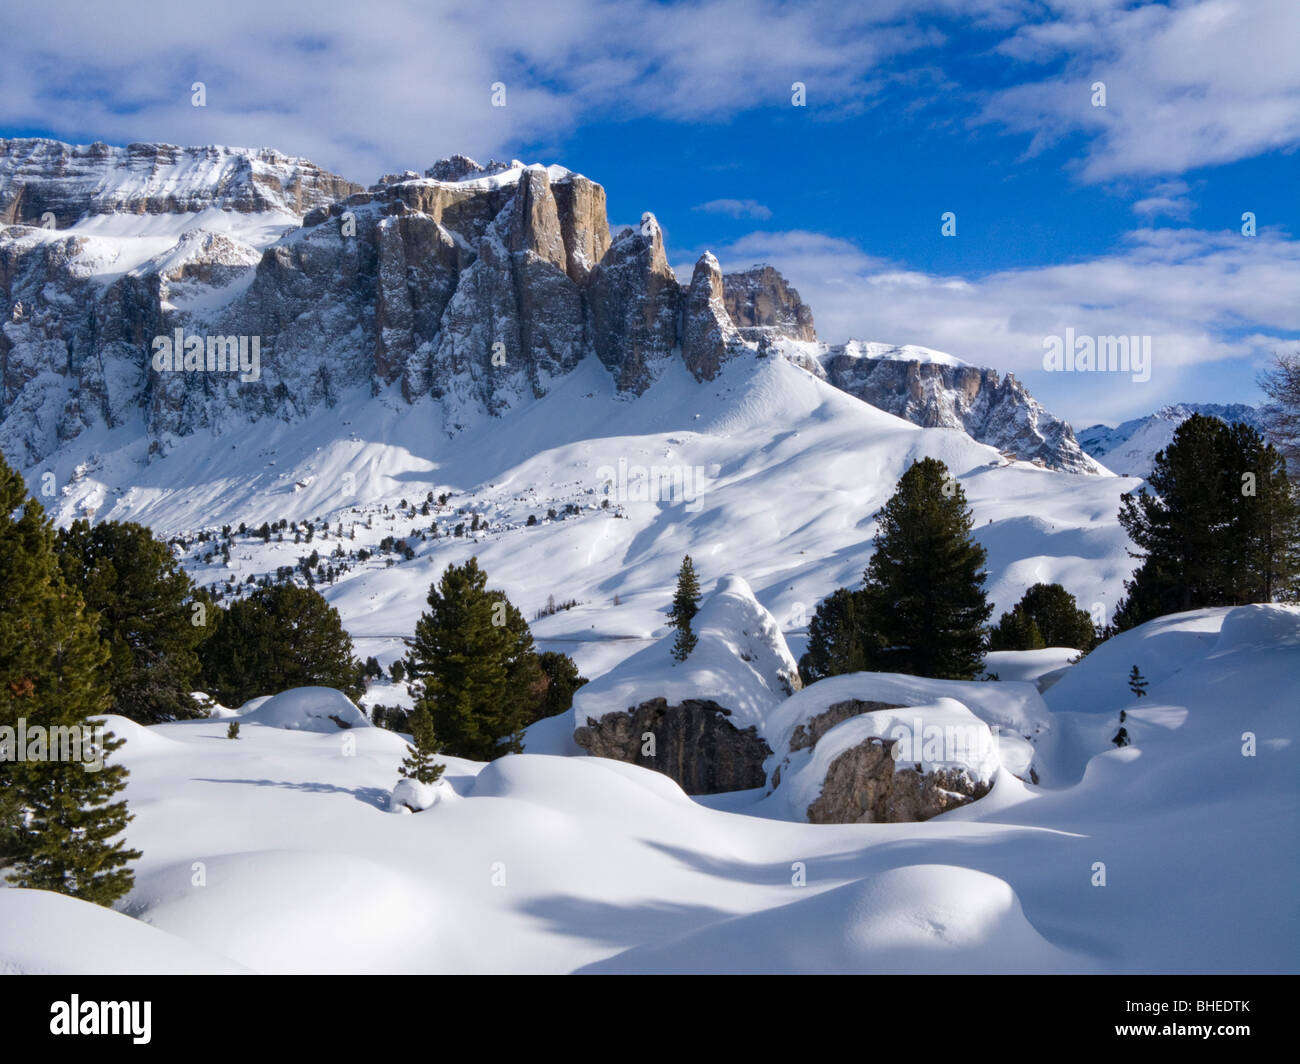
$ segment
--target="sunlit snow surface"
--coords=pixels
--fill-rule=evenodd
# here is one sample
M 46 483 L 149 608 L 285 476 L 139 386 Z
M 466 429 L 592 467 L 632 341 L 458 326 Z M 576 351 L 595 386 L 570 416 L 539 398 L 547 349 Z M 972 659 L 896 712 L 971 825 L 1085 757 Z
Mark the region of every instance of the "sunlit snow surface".
M 1297 967 L 1295 713 L 1300 701 L 1300 609 L 1255 606 L 1178 615 L 1117 637 L 1070 671 L 1040 699 L 1031 683 L 948 684 L 946 693 L 980 719 L 1048 723 L 1037 739 L 1049 785 L 1029 786 L 1000 767 L 990 796 L 923 824 L 816 826 L 763 816 L 762 790 L 695 801 L 658 773 L 606 760 L 525 753 L 485 765 L 448 758 L 448 798 L 415 815 L 386 812 L 405 742 L 392 732 L 363 727 L 321 733 L 293 727 L 286 711 L 269 727 L 249 712 L 238 740 L 227 740 L 225 719 L 146 727 L 109 717 L 130 770 L 131 843 L 144 851 L 135 889 L 118 907 L 139 920 L 36 892 L 0 889 L 0 971 L 224 970 L 401 972 L 734 971 L 812 972 L 1069 971 L 1291 971 Z M 933 681 L 865 675 L 836 678 L 823 697 L 934 698 Z M 1133 663 L 1151 679 L 1147 697 L 1135 701 L 1124 680 Z M 1109 745 L 1122 709 L 1133 746 Z M 1254 737 L 1255 756 L 1242 756 L 1246 734 Z M 816 701 L 816 685 L 795 698 Z

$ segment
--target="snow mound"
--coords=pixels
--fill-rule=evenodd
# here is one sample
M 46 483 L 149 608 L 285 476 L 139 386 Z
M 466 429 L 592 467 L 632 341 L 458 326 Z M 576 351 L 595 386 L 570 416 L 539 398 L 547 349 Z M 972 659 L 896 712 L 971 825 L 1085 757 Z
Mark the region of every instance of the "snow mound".
M 425 784 L 411 778 L 402 778 L 391 791 L 388 807 L 390 812 L 401 814 L 426 810 L 444 800 L 457 798 L 455 791 L 446 780 L 440 779 L 433 784 Z
M 322 687 L 302 687 L 283 692 L 268 699 L 254 709 L 242 714 L 242 721 L 272 727 L 294 730 L 331 733 L 343 729 L 371 726 L 364 714 L 343 694 L 335 689 Z
M 584 969 L 589 972 L 807 974 L 824 973 L 1007 973 L 1050 972 L 1062 968 L 1065 955 L 1041 936 L 1026 917 L 1015 891 L 1004 880 L 983 872 L 950 865 L 904 865 L 783 906 L 733 918 L 660 945 L 638 947 Z
M 1065 674 L 1043 696 L 1053 712 L 1116 713 L 1135 699 L 1127 683 L 1134 664 L 1153 688 L 1193 661 L 1201 659 L 1214 648 L 1225 618 L 1234 608 L 1225 607 L 1169 615 L 1154 620 L 1105 641 Z
M 15 888 L 0 890 L 0 974 L 219 974 L 235 974 L 248 971 L 228 958 L 99 905 L 47 891 Z
M 797 683 L 797 664 L 775 619 L 758 601 L 748 583 L 738 575 L 720 577 L 712 594 L 704 601 L 691 626 L 699 642 L 684 663 L 672 660 L 673 631 L 578 691 L 574 698 L 573 719 L 575 728 L 613 712 L 621 712 L 655 697 L 664 697 L 671 706 L 685 699 L 709 699 L 732 711 L 731 721 L 739 730 L 756 724 L 761 730 L 768 714 L 793 691 Z
M 1001 681 L 1029 682 L 1034 684 L 1040 692 L 1044 691 L 1063 676 L 1072 660 L 1079 657 L 1081 651 L 1072 648 L 1050 647 L 1045 649 L 1022 651 L 992 651 L 985 656 L 984 665 L 985 675 L 995 676 Z

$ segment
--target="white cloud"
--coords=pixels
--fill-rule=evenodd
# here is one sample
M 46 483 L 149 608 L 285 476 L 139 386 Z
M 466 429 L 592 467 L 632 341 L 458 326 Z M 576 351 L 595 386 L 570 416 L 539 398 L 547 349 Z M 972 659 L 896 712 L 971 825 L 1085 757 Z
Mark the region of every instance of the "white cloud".
M 1056 4 L 1058 20 L 1024 26 L 998 46 L 1000 53 L 1023 62 L 1060 62 L 1063 68 L 1046 79 L 1015 85 L 990 96 L 981 119 L 1032 135 L 1028 150 L 1032 154 L 1078 130 L 1091 137 L 1080 175 L 1095 182 L 1123 175 L 1175 174 L 1300 145 L 1300 67 L 1295 58 L 1296 41 L 1300 39 L 1300 5 L 1291 0 L 1213 0 L 1133 7 L 1121 0 L 1097 0 L 1096 4 Z M 1106 106 L 1092 105 L 1092 84 L 1098 80 L 1106 85 Z
M 715 251 L 726 271 L 741 269 L 763 260 L 779 268 L 812 309 L 819 337 L 830 343 L 853 338 L 916 344 L 948 352 L 973 363 L 1015 372 L 1053 410 L 1082 424 L 1145 413 L 1164 403 L 1188 398 L 1187 388 L 1210 368 L 1235 375 L 1242 395 L 1253 390 L 1254 367 L 1300 332 L 1300 303 L 1295 296 L 1300 267 L 1300 242 L 1269 231 L 1249 239 L 1237 233 L 1182 229 L 1140 229 L 1130 233 L 1123 249 L 1110 255 L 1062 265 L 998 271 L 975 279 L 904 270 L 841 239 L 810 232 L 755 232 Z M 1043 372 L 1044 339 L 1068 328 L 1078 335 L 1151 335 L 1154 362 L 1151 380 L 1143 384 L 1102 374 L 1084 378 Z
M 691 209 L 708 213 L 724 214 L 734 218 L 750 218 L 758 220 L 769 220 L 772 216 L 772 211 L 766 206 L 751 199 L 738 200 L 734 199 L 716 199 L 696 206 Z

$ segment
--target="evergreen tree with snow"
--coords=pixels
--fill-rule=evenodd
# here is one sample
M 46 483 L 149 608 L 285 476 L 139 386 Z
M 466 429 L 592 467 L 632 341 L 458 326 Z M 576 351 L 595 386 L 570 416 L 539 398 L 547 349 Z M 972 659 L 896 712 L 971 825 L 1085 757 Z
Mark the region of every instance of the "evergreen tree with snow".
M 54 759 L 47 745 L 45 760 L 0 759 L 0 861 L 13 885 L 58 892 L 107 906 L 130 890 L 134 879 L 128 865 L 141 854 L 126 848 L 122 835 L 130 817 L 121 795 L 128 774 L 124 767 L 107 763 L 109 756 L 123 744 L 110 733 L 95 734 L 88 719 L 108 711 L 112 701 L 104 670 L 109 652 L 99 638 L 95 617 L 65 579 L 55 549 L 55 532 L 38 501 L 28 497 L 22 477 L 0 457 L 0 726 L 16 729 L 20 719 L 31 727 L 76 729 L 81 742 L 80 758 Z
M 421 704 L 410 716 L 409 721 L 413 742 L 407 746 L 407 756 L 403 761 L 400 768 L 401 775 L 427 785 L 435 783 L 443 774 L 445 766 L 436 764 L 434 759 L 441 751 L 435 732 L 432 718 L 426 704 Z
M 972 516 L 962 488 L 940 460 L 927 457 L 914 462 L 899 480 L 895 491 L 877 517 L 876 549 L 866 569 L 863 600 L 872 637 L 870 664 L 875 671 L 901 672 L 936 678 L 973 679 L 980 673 L 984 651 L 985 625 L 992 609 L 984 593 L 986 550 L 972 539 Z
M 1137 665 L 1133 665 L 1129 677 L 1128 684 L 1134 696 L 1139 698 L 1145 696 L 1146 692 L 1145 688 L 1149 685 L 1149 681 L 1143 678 Z
M 697 645 L 698 640 L 691 627 L 691 622 L 698 612 L 700 593 L 699 583 L 690 555 L 685 555 L 679 570 L 674 598 L 669 611 L 670 624 L 677 630 L 671 654 L 676 662 L 684 661 Z

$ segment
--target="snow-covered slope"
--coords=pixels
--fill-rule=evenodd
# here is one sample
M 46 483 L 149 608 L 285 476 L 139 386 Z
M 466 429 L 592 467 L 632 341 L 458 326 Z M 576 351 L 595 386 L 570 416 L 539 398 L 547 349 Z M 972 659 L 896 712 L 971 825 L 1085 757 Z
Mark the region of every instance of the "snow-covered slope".
M 1127 632 L 1077 665 L 1048 695 L 1054 782 L 1034 787 L 1001 770 L 989 795 L 924 823 L 815 825 L 765 816 L 763 790 L 692 801 L 659 773 L 608 760 L 522 754 L 485 765 L 449 758 L 445 779 L 456 796 L 415 815 L 389 816 L 386 807 L 405 745 L 401 736 L 370 727 L 328 734 L 246 723 L 236 741 L 225 740 L 225 719 L 145 727 L 109 717 L 110 729 L 127 740 L 117 756 L 130 768 L 128 842 L 142 850 L 136 887 L 119 907 L 142 923 L 39 893 L 0 888 L 0 971 L 222 970 L 399 972 L 728 971 L 799 972 L 1295 972 L 1300 945 L 1294 890 L 1297 754 L 1295 706 L 1300 703 L 1300 608 L 1252 606 L 1191 614 Z M 1043 704 L 1030 684 L 975 683 L 922 690 L 929 681 L 862 674 L 833 681 L 922 708 L 958 696 L 975 716 Z M 1146 698 L 1134 700 L 1121 683 L 1132 660 L 1153 678 Z M 1121 709 L 1134 745 L 1111 745 Z
M 1244 404 L 1192 404 L 1168 405 L 1145 417 L 1127 421 L 1114 428 L 1100 423 L 1079 432 L 1079 443 L 1087 453 L 1110 469 L 1122 475 L 1142 478 L 1150 475 L 1156 454 L 1170 443 L 1177 428 L 1189 417 L 1196 413 L 1221 419 L 1230 423 L 1243 423 L 1261 430 L 1262 424 L 1257 408 Z

